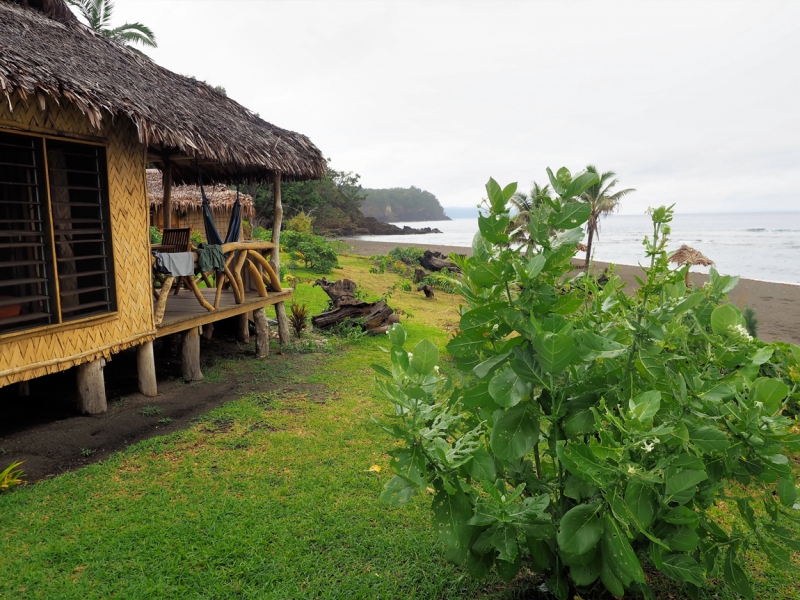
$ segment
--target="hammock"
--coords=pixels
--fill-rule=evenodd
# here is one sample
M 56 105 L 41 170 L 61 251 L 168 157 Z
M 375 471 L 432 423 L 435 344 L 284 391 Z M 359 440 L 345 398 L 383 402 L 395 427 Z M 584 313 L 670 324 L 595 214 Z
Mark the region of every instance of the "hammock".
M 233 208 L 231 214 L 225 240 L 223 241 L 216 226 L 212 212 L 210 203 L 204 191 L 200 170 L 198 164 L 198 180 L 202 198 L 203 215 L 206 234 L 206 238 L 209 244 L 213 244 L 220 245 L 224 243 L 235 242 L 239 240 L 241 229 L 241 206 L 239 198 L 239 183 L 237 180 L 237 194 L 235 203 Z

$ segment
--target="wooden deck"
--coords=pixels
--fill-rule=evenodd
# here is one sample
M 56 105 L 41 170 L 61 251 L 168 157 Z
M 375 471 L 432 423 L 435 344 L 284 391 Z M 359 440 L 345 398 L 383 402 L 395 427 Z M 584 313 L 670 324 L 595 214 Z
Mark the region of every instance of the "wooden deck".
M 166 305 L 163 321 L 157 327 L 157 337 L 173 334 L 227 318 L 280 302 L 290 300 L 292 293 L 292 289 L 285 289 L 280 292 L 269 292 L 268 297 L 261 297 L 254 291 L 246 291 L 244 302 L 236 305 L 233 293 L 226 291 L 222 293 L 219 308 L 213 311 L 208 311 L 200 305 L 191 290 L 182 289 L 176 297 L 171 292 Z M 214 303 L 215 289 L 200 289 L 201 293 L 210 304 Z

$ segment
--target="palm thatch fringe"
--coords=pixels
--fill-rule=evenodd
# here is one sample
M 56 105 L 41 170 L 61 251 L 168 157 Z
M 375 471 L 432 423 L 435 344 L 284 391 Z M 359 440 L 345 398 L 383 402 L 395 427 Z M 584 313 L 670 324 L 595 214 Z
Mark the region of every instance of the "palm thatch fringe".
M 181 211 L 196 210 L 202 210 L 202 198 L 199 186 L 191 185 L 179 185 L 172 188 L 170 199 L 172 209 Z M 227 185 L 218 184 L 209 186 L 203 186 L 212 208 L 229 211 L 233 208 L 236 198 L 236 191 L 231 189 Z M 160 208 L 163 202 L 163 173 L 157 169 L 147 169 L 147 191 L 150 208 Z M 255 207 L 252 197 L 246 194 L 240 194 L 240 202 L 242 210 L 242 216 L 247 219 L 252 219 L 255 215 Z
M 684 244 L 675 252 L 670 256 L 669 261 L 682 266 L 687 265 L 691 265 L 710 266 L 715 265 L 713 261 L 698 251 Z
M 202 82 L 169 71 L 134 51 L 106 38 L 76 21 L 62 0 L 40 0 L 36 3 L 24 0 L 0 0 L 0 99 L 4 96 L 13 110 L 12 95 L 18 94 L 25 101 L 35 101 L 44 112 L 48 96 L 58 103 L 69 101 L 79 108 L 99 132 L 118 117 L 130 118 L 137 128 L 139 139 L 154 155 L 171 157 L 174 183 L 193 183 L 196 179 L 196 167 L 190 157 L 199 159 L 205 181 L 232 182 L 239 177 L 249 180 L 266 180 L 273 172 L 281 172 L 285 181 L 323 178 L 326 166 L 323 154 L 306 136 L 271 125 L 246 108 Z

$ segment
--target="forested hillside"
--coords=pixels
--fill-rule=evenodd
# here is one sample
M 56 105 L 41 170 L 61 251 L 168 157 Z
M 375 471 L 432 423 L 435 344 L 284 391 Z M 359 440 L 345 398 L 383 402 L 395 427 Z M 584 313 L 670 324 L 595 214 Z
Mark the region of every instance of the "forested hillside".
M 449 220 L 436 197 L 431 193 L 412 186 L 408 188 L 370 189 L 362 189 L 366 197 L 361 204 L 361 212 L 367 217 L 373 217 L 379 220 L 387 222 L 422 221 Z

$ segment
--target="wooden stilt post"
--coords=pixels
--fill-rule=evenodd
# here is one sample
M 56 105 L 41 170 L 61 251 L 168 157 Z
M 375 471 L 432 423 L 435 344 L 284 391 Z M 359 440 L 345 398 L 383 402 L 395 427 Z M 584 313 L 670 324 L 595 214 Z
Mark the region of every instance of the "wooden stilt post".
M 30 397 L 30 388 L 29 381 L 22 381 L 17 384 L 17 397 Z
M 137 358 L 138 380 L 139 389 L 140 393 L 146 396 L 153 397 L 157 396 L 157 385 L 154 354 L 152 340 L 142 344 L 137 347 Z
M 89 414 L 91 415 L 105 413 L 107 410 L 107 403 L 104 384 L 103 368 L 105 365 L 105 360 L 101 358 L 90 362 L 82 364 L 77 367 L 77 380 L 79 401 L 78 402 L 78 409 L 81 414 Z
M 213 336 L 214 327 L 213 323 L 208 323 L 203 325 L 202 335 L 203 339 L 207 340 L 211 340 Z
M 200 366 L 200 339 L 198 327 L 193 327 L 183 333 L 182 366 L 182 375 L 186 382 L 203 380 L 203 377 Z
M 280 271 L 280 234 L 283 213 L 281 195 L 281 173 L 276 171 L 273 175 L 274 215 L 272 241 L 276 245 L 271 255 L 271 260 L 275 272 L 279 277 Z M 276 314 L 278 323 L 279 339 L 281 345 L 287 345 L 290 341 L 290 337 L 287 317 L 284 302 L 275 303 Z
M 171 228 L 171 190 L 173 181 L 171 167 L 171 163 L 168 157 L 164 157 L 162 176 L 163 194 L 162 208 L 164 217 L 163 222 L 165 228 Z
M 238 342 L 244 344 L 250 344 L 249 333 L 249 322 L 247 313 L 234 316 L 235 324 L 235 337 Z
M 269 329 L 269 325 L 266 314 L 263 308 L 258 309 L 253 311 L 256 330 L 256 353 L 259 358 L 266 358 L 269 354 L 269 338 L 270 334 Z

